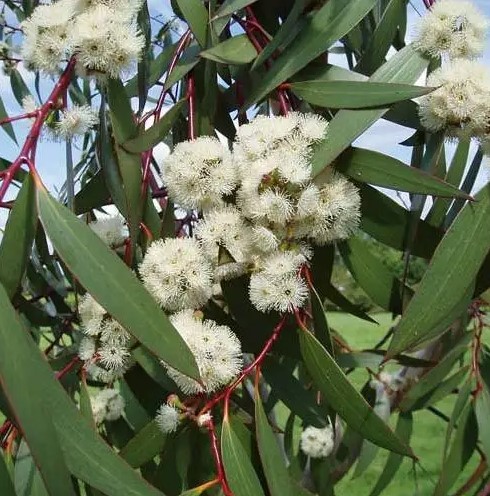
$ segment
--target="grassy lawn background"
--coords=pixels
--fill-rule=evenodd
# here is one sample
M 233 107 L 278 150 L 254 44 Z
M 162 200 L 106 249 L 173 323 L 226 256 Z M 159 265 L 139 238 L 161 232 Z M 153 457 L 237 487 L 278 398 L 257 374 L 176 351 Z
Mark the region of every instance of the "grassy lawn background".
M 442 452 L 446 429 L 446 422 L 426 410 L 414 413 L 413 431 L 411 445 L 423 468 L 416 467 L 414 472 L 412 461 L 405 459 L 398 473 L 388 488 L 383 492 L 383 496 L 431 496 L 438 478 L 442 460 Z M 377 314 L 372 316 L 379 322 L 379 326 L 342 313 L 329 313 L 328 317 L 331 327 L 340 333 L 354 349 L 360 349 L 372 347 L 378 342 L 391 326 L 391 316 L 387 314 Z M 352 479 L 352 470 L 336 487 L 336 496 L 368 496 L 384 467 L 388 453 L 380 449 L 374 461 L 368 469 L 358 479 Z M 479 458 L 477 454 L 471 460 L 453 488 L 453 494 L 469 477 L 478 464 Z M 447 415 L 451 413 L 455 398 L 448 397 L 434 405 Z M 357 386 L 364 384 L 367 378 L 367 373 L 356 371 L 350 377 Z M 392 420 L 396 422 L 396 416 L 392 416 Z

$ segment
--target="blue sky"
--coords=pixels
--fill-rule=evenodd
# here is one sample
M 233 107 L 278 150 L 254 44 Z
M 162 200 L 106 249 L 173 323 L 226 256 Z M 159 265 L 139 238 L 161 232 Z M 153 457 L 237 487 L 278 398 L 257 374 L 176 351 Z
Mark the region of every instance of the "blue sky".
M 355 143 L 359 146 L 377 150 L 407 161 L 411 150 L 398 144 L 412 134 L 412 130 L 383 121 L 379 121 Z M 64 144 L 54 143 L 44 139 L 38 151 L 38 166 L 42 177 L 49 189 L 54 191 L 62 185 L 65 179 Z M 9 114 L 13 115 L 23 112 L 12 96 L 9 78 L 1 73 L 0 78 L 0 95 Z M 12 160 L 16 157 L 17 147 L 4 132 L 0 130 L 0 157 Z M 150 11 L 155 14 L 160 14 L 164 17 L 168 17 L 171 13 L 168 0 L 149 0 Z M 28 125 L 24 120 L 14 125 L 19 142 L 21 143 L 28 129 Z M 409 7 L 409 17 L 408 34 L 413 33 L 415 24 L 419 16 L 413 7 Z M 490 19 L 490 0 L 472 0 L 477 5 Z M 28 85 L 32 88 L 33 84 L 33 75 L 20 68 L 23 75 Z M 490 37 L 489 37 L 483 59 L 490 66 Z M 422 0 L 413 0 L 413 4 L 420 13 L 425 11 Z M 41 85 L 44 93 L 48 92 L 52 86 L 48 80 Z M 477 184 L 481 186 L 488 178 L 487 172 L 483 172 Z M 5 212 L 0 212 L 0 228 L 5 220 Z

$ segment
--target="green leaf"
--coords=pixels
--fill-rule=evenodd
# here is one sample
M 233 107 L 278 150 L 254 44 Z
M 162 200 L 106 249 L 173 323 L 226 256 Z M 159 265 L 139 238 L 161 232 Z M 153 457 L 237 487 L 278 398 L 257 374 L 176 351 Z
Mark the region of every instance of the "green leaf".
M 35 187 L 30 175 L 24 182 L 9 216 L 0 246 L 0 280 L 7 292 L 11 299 L 19 287 L 27 266 L 37 226 L 37 217 L 35 201 Z
M 98 171 L 88 182 L 83 185 L 81 190 L 75 195 L 74 202 L 75 213 L 78 215 L 88 212 L 93 209 L 97 209 L 109 203 L 110 194 L 106 185 L 104 177 L 104 171 Z
M 322 107 L 338 109 L 354 109 L 385 106 L 397 102 L 407 100 L 421 96 L 433 91 L 433 88 L 421 87 L 404 84 L 350 81 L 313 81 L 303 81 L 291 83 L 290 87 L 297 95 L 311 104 Z
M 102 97 L 99 113 L 100 125 L 100 130 L 97 138 L 96 147 L 96 151 L 102 169 L 103 177 L 112 201 L 124 217 L 128 215 L 126 211 L 127 207 L 125 197 L 121 176 L 116 160 L 116 156 L 114 148 L 114 142 L 109 135 L 105 101 Z
M 316 385 L 325 397 L 332 408 L 346 421 L 347 425 L 367 439 L 377 445 L 400 454 L 413 457 L 413 451 L 395 435 L 384 421 L 380 419 L 361 395 L 350 383 L 342 371 L 318 340 L 308 330 L 302 330 L 300 334 L 300 345 L 305 364 Z
M 257 51 L 249 40 L 247 34 L 230 37 L 229 39 L 210 48 L 200 53 L 200 56 L 220 63 L 235 65 L 246 64 L 254 60 L 257 55 Z
M 463 177 L 468 157 L 471 139 L 461 139 L 459 142 L 446 175 L 445 180 L 448 183 L 458 187 Z M 441 225 L 444 221 L 447 212 L 451 204 L 451 199 L 438 198 L 435 201 L 427 217 L 427 221 L 436 226 Z
M 359 184 L 361 196 L 361 229 L 377 240 L 400 251 L 405 249 L 410 219 L 410 213 L 390 198 L 367 184 Z M 442 237 L 442 232 L 421 219 L 418 224 L 416 238 L 411 253 L 416 256 L 430 259 Z
M 25 439 L 22 439 L 20 443 L 16 454 L 13 474 L 15 490 L 17 496 L 49 496 L 44 484 L 40 473 L 36 465 Z
M 199 373 L 193 356 L 183 340 L 164 314 L 134 275 L 124 264 L 97 236 L 93 231 L 67 209 L 58 203 L 44 190 L 39 189 L 38 194 L 38 206 L 40 218 L 47 234 L 61 258 L 78 280 L 101 305 L 133 335 L 161 359 L 173 367 L 191 377 L 198 379 Z
M 6 122 L 1 126 L 4 130 L 15 143 L 17 143 L 14 130 L 12 125 L 10 122 Z M 8 117 L 9 117 L 6 111 L 2 98 L 0 96 L 0 120 L 4 119 Z
M 291 483 L 285 463 L 284 456 L 280 449 L 275 435 L 270 425 L 266 414 L 263 407 L 257 386 L 255 389 L 255 419 L 257 440 L 259 452 L 270 493 L 271 496 L 294 496 L 297 494 Z
M 369 12 L 377 0 L 358 0 L 354 2 L 345 2 L 345 0 L 330 0 L 311 17 L 304 28 L 298 35 L 293 43 L 287 47 L 252 91 L 243 107 L 247 108 L 262 99 L 279 85 L 284 82 L 329 48 L 335 42 L 346 34 Z
M 325 292 L 325 296 L 330 302 L 338 307 L 342 310 L 361 319 L 372 323 L 377 324 L 377 321 L 368 314 L 362 310 L 362 307 L 357 305 L 353 303 L 344 296 L 336 287 L 332 285 L 327 285 Z
M 93 418 L 93 414 L 89 390 L 85 379 L 80 381 L 80 392 L 79 405 L 81 414 L 92 424 L 95 429 L 95 423 Z
M 171 130 L 177 119 L 187 104 L 187 100 L 180 100 L 167 111 L 158 122 L 152 125 L 149 129 L 145 130 L 138 136 L 127 141 L 122 145 L 125 150 L 131 153 L 142 153 L 155 147 L 158 143 L 162 142 Z
M 490 425 L 488 421 L 490 417 L 490 392 L 484 384 L 482 390 L 476 395 L 474 403 L 475 403 L 475 410 L 478 426 L 478 436 L 482 446 L 484 454 L 489 460 L 490 452 Z
M 0 493 L 3 496 L 16 496 L 14 486 L 9 472 L 4 458 L 3 452 L 4 451 L 0 450 Z
M 388 351 L 389 356 L 424 343 L 442 334 L 443 330 L 436 328 L 461 301 L 472 286 L 479 269 L 488 252 L 490 245 L 490 229 L 488 229 L 488 221 L 490 214 L 490 184 L 487 184 L 476 196 L 477 201 L 466 205 L 449 229 L 436 250 L 431 263 L 420 284 L 416 293 L 409 304 L 396 330 Z
M 140 156 L 129 153 L 122 148 L 123 143 L 137 135 L 137 128 L 128 96 L 120 79 L 109 79 L 108 88 L 108 98 L 110 109 L 110 113 L 114 137 L 116 142 L 115 147 L 119 172 L 123 187 L 123 192 L 126 206 L 123 211 L 127 220 L 130 234 L 132 253 L 136 247 L 143 211 L 143 201 L 141 195 L 142 174 Z
M 400 410 L 405 411 L 413 409 L 417 402 L 440 385 L 443 380 L 451 371 L 455 363 L 467 350 L 472 337 L 471 333 L 467 333 L 442 360 L 435 366 L 422 376 L 418 382 L 412 386 L 404 396 L 400 404 Z
M 164 86 L 164 90 L 168 90 L 170 88 L 179 81 L 188 73 L 199 63 L 201 59 L 199 58 L 200 52 L 199 47 L 195 44 L 193 44 L 185 51 L 174 68 L 167 76 Z
M 175 0 L 183 15 L 186 21 L 193 33 L 196 39 L 202 48 L 206 48 L 207 41 L 209 20 L 208 17 L 208 13 L 201 0 Z
M 359 237 L 351 237 L 348 241 L 342 242 L 338 246 L 343 259 L 350 272 L 354 278 L 373 301 L 375 303 L 385 309 L 397 314 L 401 314 L 403 309 L 402 294 L 409 295 L 413 293 L 410 287 L 401 285 L 402 284 L 377 256 L 372 253 L 369 243 Z
M 0 347 L 2 382 L 5 377 L 3 367 L 16 372 L 13 385 L 18 391 L 15 395 L 29 395 L 28 404 L 42 424 L 38 429 L 37 436 L 44 436 L 48 431 L 47 419 L 51 419 L 56 431 L 55 437 L 47 441 L 46 450 L 53 447 L 53 440 L 57 438 L 61 446 L 63 455 L 59 455 L 59 460 L 44 460 L 45 463 L 59 464 L 63 456 L 71 473 L 109 496 L 119 496 L 123 494 L 130 496 L 156 496 L 161 494 L 146 483 L 99 437 L 82 416 L 62 387 L 55 379 L 51 369 L 35 343 L 21 325 L 2 287 L 0 287 L 0 310 L 2 317 L 0 324 L 0 336 L 2 340 L 8 339 L 9 347 Z M 18 387 L 24 374 L 29 375 L 30 379 L 22 389 Z M 63 491 L 51 494 L 71 494 L 71 490 Z M 37 406 L 38 399 L 43 401 Z M 45 416 L 39 413 L 45 411 Z
M 478 432 L 475 415 L 471 404 L 467 404 L 461 415 L 456 435 L 448 455 L 444 460 L 440 476 L 433 496 L 447 496 L 452 486 L 456 481 L 459 475 L 470 459 L 476 446 Z
M 372 74 L 383 62 L 395 37 L 401 18 L 405 12 L 406 6 L 405 0 L 391 0 L 386 7 L 380 20 L 369 40 L 369 42 L 355 70 L 365 74 Z
M 329 326 L 327 320 L 326 313 L 319 295 L 315 288 L 311 286 L 310 291 L 310 296 L 314 326 L 314 331 L 315 335 L 330 354 L 331 356 L 335 357 L 333 344 Z
M 357 181 L 363 182 L 396 190 L 436 196 L 459 197 L 469 199 L 469 195 L 450 184 L 421 170 L 407 165 L 397 159 L 372 150 L 352 147 L 342 154 L 334 163 L 335 169 Z
M 421 398 L 413 405 L 412 410 L 419 410 L 430 406 L 447 397 L 455 391 L 463 380 L 468 374 L 469 367 L 467 364 L 438 385 L 435 389 L 431 391 Z
M 315 396 L 312 392 L 305 389 L 302 383 L 292 374 L 290 370 L 281 363 L 276 362 L 272 358 L 268 358 L 264 363 L 261 370 L 264 377 L 274 393 L 294 414 L 303 420 L 306 424 L 321 428 L 327 425 L 326 418 L 326 414 L 316 402 Z
M 140 467 L 151 460 L 163 450 L 165 444 L 166 438 L 154 420 L 153 420 L 144 427 L 123 447 L 119 453 L 121 457 L 127 461 L 132 467 L 136 468 Z
M 31 95 L 31 93 L 28 88 L 22 76 L 18 70 L 14 68 L 10 73 L 10 81 L 12 89 L 14 96 L 18 103 L 22 106 L 22 102 L 24 98 Z
M 173 44 L 165 47 L 163 49 L 154 60 L 150 62 L 148 81 L 148 87 L 150 88 L 157 83 L 168 68 L 171 59 L 174 53 L 177 45 Z M 129 97 L 134 97 L 138 96 L 138 76 L 136 75 L 126 84 L 125 88 L 126 92 Z
M 231 490 L 235 496 L 265 496 L 261 485 L 250 459 L 241 442 L 231 425 L 228 416 L 224 416 L 221 434 L 221 449 L 226 478 Z
M 446 432 L 445 441 L 443 452 L 443 456 L 445 457 L 448 450 L 453 431 L 470 397 L 475 382 L 470 376 L 461 387 L 457 396 L 448 424 Z
M 306 18 L 300 16 L 309 0 L 295 0 L 294 4 L 288 15 L 287 19 L 283 22 L 273 38 L 258 55 L 251 68 L 252 71 L 264 63 L 269 58 L 273 55 L 276 50 L 281 51 L 285 49 L 302 29 L 306 22 Z
M 30 336 L 22 328 L 9 301 L 9 297 L 0 284 L 0 312 L 2 316 L 0 327 L 0 341 L 10 345 L 0 347 L 0 379 L 3 391 L 27 442 L 41 474 L 47 490 L 52 494 L 59 494 L 74 495 L 72 484 L 51 418 L 56 414 L 41 395 L 33 394 L 33 390 L 40 387 L 39 378 L 29 358 L 29 344 L 32 343 Z
M 258 0 L 225 0 L 212 19 L 217 19 L 217 18 L 226 16 L 235 12 L 247 6 L 252 4 Z
M 355 110 L 342 110 L 336 114 L 329 125 L 327 134 L 325 139 L 317 145 L 312 159 L 314 176 L 319 175 L 327 165 L 331 162 L 368 128 L 388 111 L 388 107 L 381 109 Z M 369 82 L 383 82 L 411 84 L 415 82 L 427 67 L 429 61 L 411 46 L 407 46 L 391 58 L 372 75 Z
M 121 80 L 110 78 L 108 81 L 107 95 L 111 113 L 112 129 L 116 142 L 121 144 L 135 136 L 137 132 L 137 128 L 129 99 Z
M 401 466 L 403 459 L 401 455 L 391 452 L 389 455 L 383 470 L 373 489 L 368 496 L 378 496 L 382 494 L 384 490 L 391 482 Z M 407 444 L 409 443 L 412 432 L 413 418 L 411 413 L 403 414 L 401 413 L 398 418 L 397 424 L 395 432 L 400 439 Z

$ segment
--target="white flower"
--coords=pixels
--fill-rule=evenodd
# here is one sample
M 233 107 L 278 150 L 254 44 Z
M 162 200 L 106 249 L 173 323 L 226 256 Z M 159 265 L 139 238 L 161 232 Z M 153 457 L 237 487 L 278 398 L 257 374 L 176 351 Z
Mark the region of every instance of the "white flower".
M 64 139 L 70 139 L 77 135 L 83 135 L 93 127 L 98 121 L 97 111 L 87 105 L 79 106 L 75 105 L 71 108 L 63 111 L 59 122 L 57 122 L 55 130 L 56 135 Z
M 237 174 L 229 150 L 223 146 L 217 138 L 203 136 L 193 140 L 179 143 L 168 157 L 164 161 L 162 171 L 162 178 L 171 198 L 181 207 L 187 209 L 208 209 L 221 205 L 223 196 L 231 194 L 237 185 Z
M 267 228 L 263 226 L 255 226 L 252 230 L 252 239 L 254 248 L 260 251 L 265 253 L 269 253 L 275 251 L 279 245 L 279 241 L 277 237 L 274 232 Z
M 195 229 L 195 235 L 207 256 L 215 265 L 218 261 L 219 247 L 225 248 L 230 254 L 236 262 L 243 262 L 247 261 L 251 249 L 250 242 L 251 232 L 237 208 L 230 206 L 225 207 L 211 211 L 205 214 L 203 220 L 199 221 Z
M 487 67 L 477 62 L 462 59 L 458 59 L 433 72 L 428 79 L 428 86 L 439 87 L 434 91 L 420 99 L 419 112 L 422 124 L 431 132 L 437 132 L 443 130 L 448 130 L 450 135 L 476 137 L 483 135 L 487 132 L 490 124 L 490 72 Z
M 197 421 L 198 426 L 201 427 L 207 427 L 212 419 L 212 416 L 210 412 L 208 412 L 198 416 Z
M 112 248 L 120 246 L 123 244 L 127 236 L 127 228 L 125 225 L 125 221 L 121 216 L 117 215 L 115 216 L 101 218 L 88 224 L 89 226 L 102 241 Z
M 22 106 L 25 113 L 30 113 L 35 111 L 39 108 L 34 98 L 30 95 L 27 95 L 22 98 Z
M 71 48 L 69 34 L 72 20 L 80 10 L 80 3 L 76 0 L 60 0 L 47 5 L 40 5 L 35 8 L 31 16 L 21 24 L 25 36 L 23 41 L 21 53 L 27 66 L 51 74 L 57 73 L 61 62 L 68 56 Z
M 298 210 L 294 225 L 294 234 L 297 239 L 308 238 L 313 240 L 316 244 L 323 245 L 338 240 L 346 239 L 353 234 L 360 221 L 360 197 L 358 189 L 349 181 L 339 174 L 335 174 L 320 190 L 312 185 L 304 191 L 298 203 Z
M 123 375 L 126 369 L 107 370 L 100 366 L 92 362 L 87 362 L 84 367 L 88 377 L 95 381 L 106 383 L 110 383 L 114 382 L 114 380 Z
M 332 453 L 334 446 L 334 433 L 332 427 L 328 426 L 324 428 L 318 428 L 311 426 L 306 427 L 301 434 L 300 444 L 301 450 L 308 456 L 312 458 L 323 458 L 328 456 Z
M 277 251 L 272 253 L 261 261 L 261 268 L 262 272 L 273 276 L 295 275 L 299 269 L 306 261 L 305 256 L 290 250 L 286 251 Z
M 96 337 L 101 333 L 103 320 L 107 314 L 104 308 L 96 302 L 94 298 L 87 293 L 80 298 L 79 311 L 82 325 L 81 329 L 84 334 L 91 337 Z
M 177 238 L 175 239 L 159 240 L 151 244 L 139 268 L 144 285 L 162 307 L 169 311 L 176 311 L 186 308 L 199 308 L 207 302 L 212 293 L 212 267 L 194 238 Z
M 276 251 L 260 261 L 259 266 L 260 271 L 251 275 L 249 289 L 249 297 L 251 302 L 259 311 L 263 312 L 276 311 L 281 313 L 288 312 L 293 312 L 295 309 L 300 308 L 306 303 L 308 296 L 308 288 L 303 278 L 298 275 L 298 270 L 306 261 L 305 257 L 301 254 L 293 251 Z
M 298 114 L 291 113 L 286 116 L 281 116 L 271 117 L 260 115 L 255 117 L 253 121 L 238 128 L 236 138 L 236 142 L 234 150 L 239 161 L 255 160 L 263 156 L 278 147 L 285 139 L 293 134 L 298 125 Z
M 437 0 L 427 14 L 421 19 L 417 36 L 414 43 L 418 49 L 433 56 L 438 56 L 446 53 L 451 57 L 474 57 L 480 55 L 484 47 L 485 35 L 489 24 L 483 13 L 476 8 L 471 2 L 463 0 Z
M 260 202 L 259 207 L 261 211 L 257 210 L 254 216 L 260 219 L 260 218 L 264 217 L 269 221 L 280 225 L 284 225 L 291 219 L 294 212 L 294 205 L 290 197 L 286 194 L 278 190 L 267 190 L 260 195 Z
M 112 318 L 108 318 L 103 321 L 101 328 L 100 342 L 105 343 L 116 345 L 126 345 L 129 341 L 131 337 L 129 333 L 115 320 Z
M 112 343 L 108 342 L 103 344 L 97 351 L 98 356 L 98 360 L 106 367 L 110 370 L 120 370 L 124 368 L 127 364 L 127 360 L 130 355 L 129 350 L 125 346 L 118 343 Z
M 485 155 L 490 156 L 490 135 L 484 135 L 480 140 L 480 144 L 482 151 Z
M 328 121 L 321 116 L 314 114 L 299 114 L 299 131 L 303 136 L 303 137 L 311 142 L 315 142 L 324 139 L 327 131 L 328 125 Z
M 95 354 L 96 348 L 96 344 L 93 338 L 87 337 L 83 337 L 79 345 L 78 354 L 81 360 L 86 361 L 91 360 Z
M 196 394 L 204 391 L 210 393 L 229 383 L 240 372 L 242 365 L 241 343 L 229 327 L 217 324 L 213 321 L 209 320 L 202 321 L 195 317 L 192 310 L 184 310 L 170 317 L 172 323 L 184 340 L 193 354 L 197 364 L 204 388 L 197 382 L 170 367 L 166 366 L 169 375 L 185 394 Z
M 260 311 L 266 313 L 272 311 L 276 311 L 281 313 L 293 311 L 304 306 L 308 297 L 308 289 L 303 279 L 296 275 L 287 274 L 280 276 L 264 273 L 259 273 L 251 275 L 249 290 L 249 297 L 252 304 Z
M 155 420 L 158 426 L 163 433 L 170 433 L 176 431 L 181 421 L 180 417 L 180 413 L 174 406 L 164 403 L 159 408 L 156 415 Z
M 27 66 L 44 72 L 48 74 L 57 74 L 60 62 L 66 57 L 70 47 L 67 31 L 67 25 L 57 25 L 50 27 L 42 28 L 30 21 L 27 21 L 22 24 L 25 34 L 25 38 L 22 47 L 21 54 Z
M 82 0 L 87 6 L 104 5 L 111 9 L 117 13 L 118 17 L 121 21 L 129 22 L 136 16 L 140 9 L 143 3 L 143 0 Z
M 124 412 L 125 404 L 124 399 L 117 390 L 109 388 L 100 391 L 91 401 L 93 415 L 96 424 L 101 424 L 104 420 L 113 421 L 121 417 Z
M 145 42 L 135 22 L 127 18 L 126 13 L 117 11 L 103 4 L 98 4 L 76 17 L 71 35 L 71 42 L 77 56 L 78 70 L 81 75 L 93 75 L 101 77 L 109 76 L 114 78 L 130 69 L 138 61 Z

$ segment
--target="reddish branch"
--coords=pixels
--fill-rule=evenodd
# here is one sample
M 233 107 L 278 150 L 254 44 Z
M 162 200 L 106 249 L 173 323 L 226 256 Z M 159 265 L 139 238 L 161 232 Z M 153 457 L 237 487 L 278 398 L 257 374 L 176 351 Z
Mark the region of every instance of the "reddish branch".
M 166 96 L 170 94 L 170 88 L 165 89 L 165 83 L 175 67 L 179 59 L 190 42 L 192 34 L 189 28 L 180 39 L 178 43 L 173 56 L 169 64 L 164 84 L 158 101 L 154 109 L 141 118 L 140 125 L 144 125 L 149 118 L 153 117 L 153 126 L 160 120 L 162 111 Z M 156 187 L 156 181 L 152 181 L 153 176 L 150 172 L 150 167 L 153 154 L 153 148 L 144 154 L 142 159 L 143 165 L 142 199 L 145 196 L 149 183 L 154 191 L 153 185 Z
M 35 120 L 18 156 L 6 170 L 1 172 L 2 183 L 0 187 L 0 202 L 2 202 L 7 191 L 15 176 L 19 171 L 23 165 L 27 165 L 32 174 L 36 176 L 35 157 L 38 142 L 41 130 L 44 123 L 50 112 L 58 107 L 60 98 L 63 99 L 71 80 L 76 61 L 72 56 L 66 67 L 45 103 L 38 109 L 34 112 L 11 118 L 10 122 L 23 118 L 34 117 Z
M 227 482 L 222 459 L 219 447 L 217 435 L 216 430 L 214 423 L 212 419 L 210 419 L 207 424 L 207 427 L 210 439 L 212 455 L 216 466 L 217 472 L 218 480 L 221 486 L 224 496 L 234 496 Z
M 269 35 L 257 19 L 250 6 L 246 8 L 247 15 L 247 19 L 244 20 L 237 16 L 233 16 L 233 18 L 241 27 L 258 53 L 261 53 L 264 48 L 270 40 L 270 36 Z M 282 116 L 287 114 L 291 108 L 290 102 L 288 100 L 287 93 L 283 87 L 283 85 L 279 85 L 277 89 L 277 93 Z M 265 66 L 268 70 L 270 67 L 270 62 L 266 60 Z

